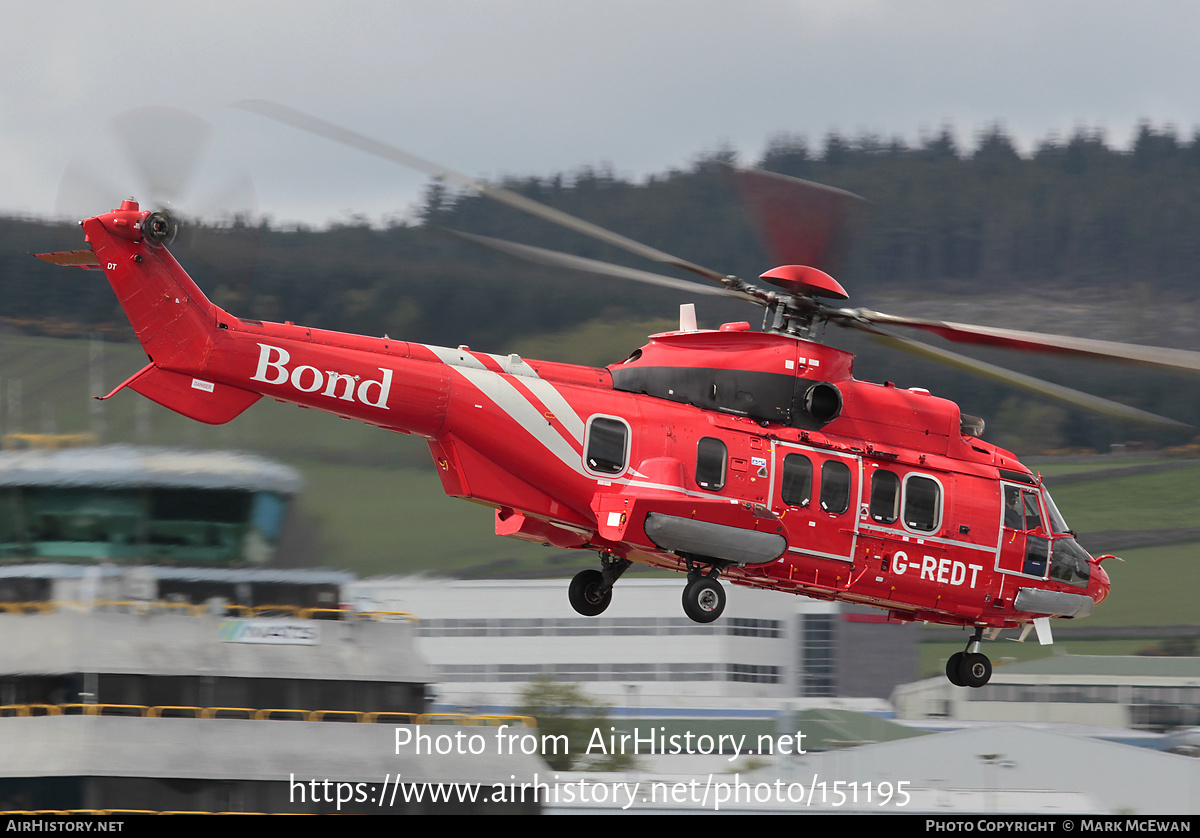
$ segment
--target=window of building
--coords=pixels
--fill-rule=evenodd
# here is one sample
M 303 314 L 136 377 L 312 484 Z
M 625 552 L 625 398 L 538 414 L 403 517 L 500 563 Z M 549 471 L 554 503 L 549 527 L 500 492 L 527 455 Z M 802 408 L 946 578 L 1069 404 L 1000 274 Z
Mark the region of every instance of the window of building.
M 801 617 L 801 639 L 798 665 L 799 681 L 797 686 L 799 696 L 831 696 L 836 694 L 835 679 L 835 653 L 834 616 L 829 614 L 805 614 Z

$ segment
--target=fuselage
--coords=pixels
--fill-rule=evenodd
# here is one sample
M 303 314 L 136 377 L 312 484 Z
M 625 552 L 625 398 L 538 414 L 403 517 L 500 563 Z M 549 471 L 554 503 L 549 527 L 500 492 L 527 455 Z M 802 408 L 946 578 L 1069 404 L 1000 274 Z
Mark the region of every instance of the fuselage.
M 657 335 L 625 361 L 600 369 L 235 318 L 209 302 L 163 247 L 151 246 L 136 231 L 146 215 L 130 202 L 115 212 L 82 222 L 90 243 L 151 360 L 127 385 L 201 422 L 227 422 L 263 395 L 427 439 L 445 492 L 495 507 L 497 533 L 674 569 L 709 560 L 732 582 L 878 606 L 891 618 L 1006 628 L 1046 616 L 1085 616 L 1108 592 L 1107 574 L 1075 541 L 1042 485 L 1014 456 L 969 434 L 956 404 L 925 392 L 854 380 L 852 355 L 790 335 L 752 332 L 744 325 Z M 1015 498 L 1021 515 L 1005 511 Z

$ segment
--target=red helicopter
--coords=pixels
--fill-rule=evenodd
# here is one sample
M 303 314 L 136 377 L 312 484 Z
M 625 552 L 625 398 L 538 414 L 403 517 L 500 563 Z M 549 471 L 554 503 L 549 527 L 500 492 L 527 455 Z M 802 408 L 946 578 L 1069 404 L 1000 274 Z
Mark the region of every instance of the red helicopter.
M 1080 547 L 1040 479 L 1008 452 L 980 439 L 984 423 L 928 391 L 855 380 L 852 354 L 817 342 L 818 330 L 828 323 L 864 331 L 887 343 L 1083 406 L 1131 419 L 1179 423 L 889 334 L 884 326 L 908 326 L 971 343 L 1099 357 L 1200 371 L 1200 354 L 917 319 L 836 307 L 848 294 L 820 267 L 860 199 L 841 191 L 765 172 L 734 170 L 754 201 L 778 250 L 807 256 L 764 273 L 758 285 L 687 262 L 504 189 L 454 172 L 334 125 L 272 103 L 246 102 L 244 108 L 388 159 L 418 168 L 657 262 L 680 267 L 710 281 L 706 285 L 479 236 L 466 238 L 536 262 L 739 299 L 766 308 L 762 332 L 738 321 L 710 331 L 696 328 L 694 309 L 682 306 L 679 330 L 656 335 L 622 362 L 599 368 L 544 361 L 237 318 L 211 303 L 167 250 L 178 225 L 168 213 L 144 210 L 134 201 L 81 222 L 90 250 L 38 255 L 49 262 L 103 270 L 150 361 L 105 397 L 127 387 L 193 420 L 228 423 L 264 395 L 427 439 L 446 494 L 492 506 L 497 534 L 599 554 L 600 566 L 580 571 L 569 584 L 570 603 L 583 616 L 603 613 L 620 576 L 633 562 L 687 573 L 682 606 L 689 618 L 706 624 L 720 617 L 726 600 L 720 577 L 731 583 L 875 606 L 896 623 L 917 620 L 972 628 L 965 650 L 949 657 L 945 674 L 954 685 L 981 687 L 992 673 L 980 641 L 1010 627 L 1051 642 L 1050 617 L 1086 617 L 1111 589 L 1101 561 Z

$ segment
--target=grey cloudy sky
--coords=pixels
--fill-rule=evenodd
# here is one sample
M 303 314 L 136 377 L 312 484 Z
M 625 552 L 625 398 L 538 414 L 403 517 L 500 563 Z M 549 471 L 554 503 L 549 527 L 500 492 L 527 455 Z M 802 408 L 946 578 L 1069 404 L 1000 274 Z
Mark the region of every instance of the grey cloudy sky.
M 259 210 L 278 220 L 317 223 L 359 212 L 375 220 L 411 207 L 425 178 L 227 106 L 246 97 L 280 101 L 477 176 L 545 174 L 601 165 L 631 177 L 687 165 L 700 153 L 727 143 L 752 162 L 771 137 L 789 131 L 818 144 L 829 130 L 917 138 L 949 124 L 966 146 L 977 132 L 998 120 L 1026 147 L 1049 134 L 1068 135 L 1080 126 L 1103 129 L 1111 143 L 1126 144 L 1139 120 L 1175 125 L 1187 136 L 1200 121 L 1200 3 L 1093 0 L 964 2 L 859 0 L 468 0 L 356 2 L 198 0 L 187 4 L 7 3 L 0 40 L 0 212 L 52 214 L 65 170 L 80 154 L 122 193 L 133 192 L 106 130 L 115 115 L 150 104 L 182 108 L 212 123 L 215 137 L 200 178 L 208 188 L 242 166 L 253 179 Z

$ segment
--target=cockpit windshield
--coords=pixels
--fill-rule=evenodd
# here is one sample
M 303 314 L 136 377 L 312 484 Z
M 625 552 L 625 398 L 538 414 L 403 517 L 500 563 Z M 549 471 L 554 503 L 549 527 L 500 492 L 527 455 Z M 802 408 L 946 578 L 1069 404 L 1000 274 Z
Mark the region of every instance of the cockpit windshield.
M 1051 530 L 1055 536 L 1052 543 L 1049 578 L 1080 587 L 1087 587 L 1090 576 L 1090 556 L 1075 540 L 1064 519 L 1047 490 L 1042 486 L 1042 494 L 1048 514 Z
M 1043 486 L 1042 491 L 1042 495 L 1048 511 L 1048 516 L 1050 520 L 1051 530 L 1054 534 L 1061 535 L 1070 534 L 1070 530 L 1065 521 L 1062 515 L 1056 506 L 1048 491 Z

